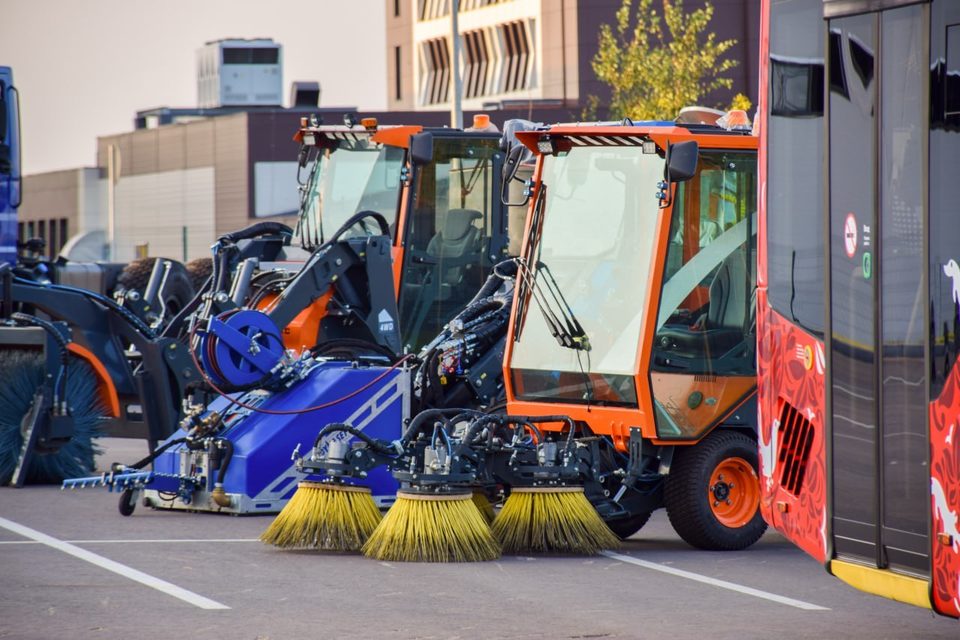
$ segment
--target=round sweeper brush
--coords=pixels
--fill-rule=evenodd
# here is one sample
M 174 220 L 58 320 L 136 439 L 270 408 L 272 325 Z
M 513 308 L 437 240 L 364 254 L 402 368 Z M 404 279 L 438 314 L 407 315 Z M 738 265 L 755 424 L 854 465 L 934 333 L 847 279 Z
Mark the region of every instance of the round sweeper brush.
M 502 544 L 505 553 L 525 553 L 530 552 L 593 555 L 604 549 L 618 548 L 620 540 L 607 526 L 585 496 L 582 487 L 514 487 L 492 525 L 493 534 Z
M 68 478 L 91 475 L 95 469 L 95 456 L 100 452 L 92 440 L 101 436 L 101 423 L 108 413 L 99 400 L 96 377 L 89 365 L 72 357 L 67 368 L 65 397 L 74 425 L 73 434 L 69 441 L 53 453 L 33 453 L 27 468 L 26 482 L 31 484 L 59 483 Z M 8 484 L 17 466 L 23 442 L 22 421 L 32 406 L 34 395 L 43 382 L 46 374 L 45 361 L 40 351 L 19 349 L 0 350 L 0 449 L 0 485 Z
M 349 485 L 302 481 L 291 499 L 260 538 L 263 542 L 287 549 L 307 549 L 348 552 L 359 551 L 381 520 L 381 514 L 373 499 L 369 488 Z
M 451 494 L 427 494 L 399 491 L 396 500 L 380 524 L 361 549 L 366 556 L 385 561 L 432 562 L 468 562 L 494 560 L 500 556 L 500 545 L 491 534 L 489 526 L 473 502 L 470 492 Z
M 496 514 L 494 507 L 484 491 L 480 490 L 473 490 L 471 498 L 474 504 L 489 525 L 494 521 Z

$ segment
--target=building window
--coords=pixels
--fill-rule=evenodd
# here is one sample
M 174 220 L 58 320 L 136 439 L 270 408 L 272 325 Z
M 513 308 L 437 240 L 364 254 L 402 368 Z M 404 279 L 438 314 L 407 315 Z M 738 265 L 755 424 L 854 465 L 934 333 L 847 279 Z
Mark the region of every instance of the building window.
M 450 60 L 449 45 L 446 37 L 429 40 L 421 43 L 420 51 L 421 89 L 421 104 L 439 104 L 448 101 L 450 78 Z
M 529 37 L 529 32 L 525 20 L 499 25 L 500 39 L 503 47 L 500 52 L 503 62 L 500 83 L 500 92 L 511 92 L 526 89 L 531 86 L 530 77 L 530 70 L 532 58 L 531 43 Z
M 47 255 L 52 258 L 57 255 L 59 248 L 58 242 L 57 225 L 57 220 L 51 219 L 49 222 L 49 237 L 47 245 Z
M 61 218 L 59 222 L 60 224 L 59 236 L 60 240 L 60 244 L 58 248 L 58 253 L 63 247 L 68 239 L 68 222 L 67 218 Z
M 399 17 L 400 15 L 400 0 L 394 0 L 394 17 Z
M 401 68 L 401 46 L 395 46 L 394 49 L 395 95 L 395 100 L 400 101 L 402 97 Z

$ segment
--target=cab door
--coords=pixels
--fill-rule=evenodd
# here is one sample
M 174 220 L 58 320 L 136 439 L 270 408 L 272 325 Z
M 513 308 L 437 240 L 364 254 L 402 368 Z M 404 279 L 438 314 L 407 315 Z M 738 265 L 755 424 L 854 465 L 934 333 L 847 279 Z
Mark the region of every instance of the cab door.
M 827 390 L 828 414 L 832 424 L 829 463 L 833 480 L 829 528 L 836 557 L 921 577 L 929 577 L 929 486 L 927 409 L 928 371 L 925 236 L 927 53 L 925 34 L 930 32 L 926 5 L 911 5 L 886 11 L 833 18 L 828 21 L 829 149 L 829 359 Z

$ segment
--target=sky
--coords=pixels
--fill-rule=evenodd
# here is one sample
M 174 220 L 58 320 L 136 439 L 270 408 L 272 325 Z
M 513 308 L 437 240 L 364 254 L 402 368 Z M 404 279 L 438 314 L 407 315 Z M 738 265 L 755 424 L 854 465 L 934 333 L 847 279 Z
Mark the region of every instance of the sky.
M 208 41 L 229 37 L 270 37 L 284 46 L 284 100 L 293 80 L 318 80 L 322 86 L 321 106 L 351 106 L 372 110 L 386 108 L 385 4 L 383 0 L 133 0 L 0 0 L 0 65 L 11 66 L 21 99 L 24 174 L 31 174 L 96 164 L 96 137 L 132 130 L 135 111 L 161 106 L 196 107 L 196 50 Z

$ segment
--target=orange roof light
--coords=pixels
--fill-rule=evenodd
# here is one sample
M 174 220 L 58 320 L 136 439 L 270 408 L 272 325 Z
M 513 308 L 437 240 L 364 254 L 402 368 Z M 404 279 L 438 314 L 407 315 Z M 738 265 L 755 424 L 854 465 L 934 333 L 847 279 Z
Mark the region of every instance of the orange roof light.
M 371 117 L 361 118 L 360 124 L 365 128 L 369 130 L 377 129 L 378 122 L 377 118 Z
M 472 132 L 497 132 L 500 130 L 492 123 L 489 115 L 480 113 L 473 116 L 473 121 L 471 126 L 465 129 L 465 131 Z
M 745 110 L 736 109 L 730 111 L 717 122 L 718 125 L 728 130 L 750 130 L 752 126 L 751 122 Z

